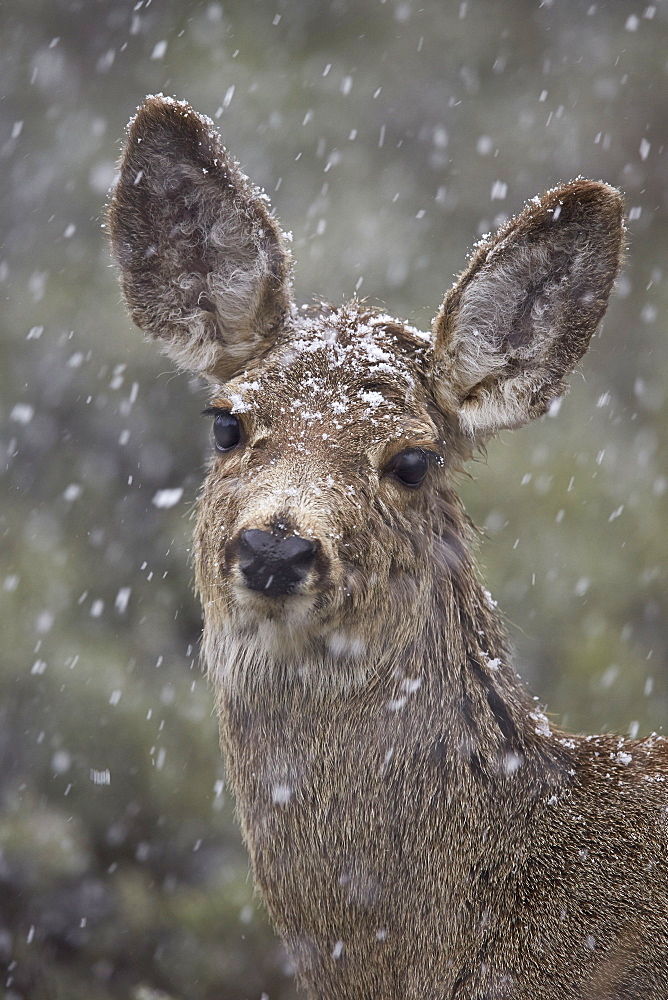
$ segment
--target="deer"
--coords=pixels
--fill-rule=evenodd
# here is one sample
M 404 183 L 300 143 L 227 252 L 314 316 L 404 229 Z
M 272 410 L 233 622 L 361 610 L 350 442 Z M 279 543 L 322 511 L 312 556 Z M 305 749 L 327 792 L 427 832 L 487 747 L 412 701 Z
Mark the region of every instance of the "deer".
M 214 694 L 226 773 L 259 894 L 292 959 L 298 982 L 312 1000 L 660 1000 L 668 998 L 668 741 L 658 736 L 575 735 L 554 726 L 516 673 L 504 620 L 477 573 L 475 532 L 456 489 L 465 466 L 494 434 L 541 416 L 562 396 L 604 313 L 620 266 L 625 236 L 622 195 L 608 184 L 580 178 L 547 191 L 477 244 L 426 333 L 359 300 L 298 307 L 293 299 L 290 245 L 266 199 L 225 149 L 212 121 L 180 101 L 160 95 L 146 98 L 131 121 L 107 218 L 130 317 L 177 364 L 209 385 L 213 452 L 198 506 L 194 548 L 196 586 L 204 612 L 202 652 Z

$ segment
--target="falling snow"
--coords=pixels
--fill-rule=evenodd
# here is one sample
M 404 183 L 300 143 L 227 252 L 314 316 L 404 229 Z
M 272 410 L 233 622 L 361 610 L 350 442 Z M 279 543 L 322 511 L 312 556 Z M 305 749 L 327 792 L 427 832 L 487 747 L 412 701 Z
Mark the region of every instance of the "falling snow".
M 71 5 L 50 27 L 33 0 L 24 0 L 0 37 L 5 95 L 0 151 L 5 187 L 0 275 L 3 299 L 2 574 L 2 873 L 11 891 L 11 911 L 0 912 L 0 961 L 9 997 L 28 1000 L 36 968 L 59 996 L 157 999 L 156 982 L 171 997 L 185 996 L 194 981 L 206 995 L 293 996 L 293 972 L 262 918 L 233 816 L 234 796 L 223 782 L 212 693 L 199 668 L 201 615 L 192 595 L 192 509 L 211 454 L 210 421 L 198 419 L 212 388 L 175 371 L 123 318 L 115 266 L 110 266 L 104 206 L 116 174 L 121 129 L 147 90 L 190 98 L 212 117 L 252 178 L 265 186 L 295 260 L 295 298 L 338 303 L 357 293 L 380 307 L 378 324 L 406 315 L 427 359 L 435 346 L 430 324 L 468 246 L 554 182 L 579 175 L 605 179 L 625 192 L 629 252 L 602 329 L 569 394 L 550 402 L 547 419 L 487 443 L 487 457 L 455 477 L 471 519 L 484 527 L 479 547 L 482 572 L 496 594 L 478 592 L 475 614 L 487 620 L 507 614 L 519 670 L 541 696 L 550 688 L 549 718 L 536 708 L 528 718 L 530 738 L 570 757 L 581 744 L 560 728 L 629 734 L 592 744 L 608 772 L 607 785 L 630 781 L 664 795 L 662 775 L 642 774 L 649 732 L 666 727 L 667 590 L 663 541 L 668 499 L 665 436 L 668 371 L 665 331 L 668 229 L 663 71 L 668 43 L 665 5 L 640 3 L 612 17 L 603 4 L 538 3 L 528 32 L 511 4 L 486 17 L 471 0 L 443 6 L 386 0 L 345 18 L 340 4 L 232 5 L 210 0 L 185 11 L 149 0 Z M 299 414 L 327 448 L 337 447 L 353 404 L 379 422 L 388 401 L 375 384 L 392 375 L 393 358 L 370 325 L 358 347 L 374 378 L 321 404 L 314 383 L 301 386 Z M 389 781 L 406 766 L 399 732 L 432 695 L 408 635 L 405 658 L 379 695 L 381 741 L 369 758 L 369 780 Z M 360 520 L 344 539 L 352 567 L 363 539 L 365 488 L 341 491 L 336 472 L 312 476 L 313 451 L 303 449 L 300 470 L 323 518 L 341 495 Z M 361 676 L 371 647 L 364 629 L 342 617 L 323 639 L 331 675 Z M 283 758 L 261 778 L 267 822 L 284 823 L 301 807 L 303 775 Z M 473 657 L 493 693 L 512 680 L 512 659 L 483 629 Z M 361 877 L 369 940 L 378 953 L 399 950 L 397 926 L 372 910 L 373 893 Z M 514 790 L 526 775 L 527 759 L 505 749 L 485 768 Z M 251 416 L 265 389 L 251 367 L 229 402 L 241 419 Z M 357 943 L 337 926 L 323 945 L 329 968 L 348 969 Z M 415 492 L 398 511 L 385 490 L 373 516 L 409 535 Z M 597 963 L 607 936 L 583 925 L 577 952 Z M 354 606 L 375 583 L 360 573 L 340 599 Z M 416 560 L 411 552 L 397 569 L 396 587 L 411 592 Z M 294 356 L 317 367 L 322 346 L 305 336 Z M 449 429 L 440 474 L 449 476 L 459 463 Z M 223 518 L 215 527 L 219 569 L 228 539 Z M 556 815 L 568 799 L 549 790 L 541 800 Z M 259 453 L 282 460 L 265 426 Z M 353 425 L 345 442 L 351 466 L 356 464 Z M 224 486 L 243 505 L 236 474 Z M 346 373 L 353 358 L 340 351 L 336 361 Z M 137 171 L 136 191 L 148 182 L 150 171 Z M 341 699 L 332 704 L 332 726 L 341 718 Z M 129 926 L 134 947 L 118 950 Z M 574 816 L 585 840 L 588 821 Z
M 163 489 L 156 492 L 152 499 L 153 505 L 161 509 L 167 509 L 172 507 L 179 503 L 183 495 L 183 488 L 172 488 L 170 489 Z

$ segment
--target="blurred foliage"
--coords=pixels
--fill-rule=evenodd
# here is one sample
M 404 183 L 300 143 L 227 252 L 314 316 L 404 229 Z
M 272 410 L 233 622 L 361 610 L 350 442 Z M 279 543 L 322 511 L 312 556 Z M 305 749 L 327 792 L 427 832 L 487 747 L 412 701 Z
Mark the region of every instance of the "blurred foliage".
M 619 185 L 627 195 L 630 252 L 607 320 L 558 416 L 495 441 L 463 487 L 471 513 L 485 531 L 481 559 L 491 589 L 510 619 L 520 667 L 554 714 L 572 727 L 646 732 L 664 727 L 667 712 L 668 420 L 666 105 L 668 73 L 668 5 L 656 3 L 531 0 L 368 0 L 239 0 L 193 3 L 170 0 L 4 0 L 0 10 L 0 235 L 1 593 L 3 656 L 0 671 L 0 958 L 7 1000 L 215 999 L 293 998 L 289 966 L 255 899 L 222 777 L 210 696 L 197 663 L 200 613 L 191 595 L 190 515 L 206 458 L 208 429 L 197 417 L 205 396 L 186 376 L 174 376 L 125 319 L 101 224 L 124 124 L 145 93 L 164 90 L 216 118 L 226 142 L 255 180 L 265 186 L 295 245 L 297 295 L 345 299 L 356 291 L 425 326 L 473 240 L 549 185 L 583 173 Z M 182 501 L 168 510 L 152 503 L 157 490 L 182 488 Z

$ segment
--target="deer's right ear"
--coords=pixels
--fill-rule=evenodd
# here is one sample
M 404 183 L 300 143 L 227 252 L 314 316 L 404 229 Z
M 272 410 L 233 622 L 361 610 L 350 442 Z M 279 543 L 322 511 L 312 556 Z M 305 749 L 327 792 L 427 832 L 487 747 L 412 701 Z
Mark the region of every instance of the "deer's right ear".
M 463 274 L 445 298 L 435 322 L 434 396 L 444 410 L 457 413 L 462 428 L 473 440 L 481 440 L 500 429 L 517 426 L 546 411 L 551 402 L 566 391 L 568 377 L 588 346 L 592 335 L 604 313 L 621 258 L 623 239 L 622 201 L 618 191 L 602 183 L 578 180 L 538 197 L 494 235 L 481 241 Z
M 112 247 L 121 269 L 123 291 L 133 320 L 145 333 L 161 342 L 162 348 L 180 367 L 226 382 L 272 343 L 291 307 L 290 256 L 276 221 L 271 216 L 264 194 L 254 188 L 222 146 L 211 121 L 197 114 L 187 104 L 159 96 L 147 98 L 130 124 L 129 134 L 109 212 Z

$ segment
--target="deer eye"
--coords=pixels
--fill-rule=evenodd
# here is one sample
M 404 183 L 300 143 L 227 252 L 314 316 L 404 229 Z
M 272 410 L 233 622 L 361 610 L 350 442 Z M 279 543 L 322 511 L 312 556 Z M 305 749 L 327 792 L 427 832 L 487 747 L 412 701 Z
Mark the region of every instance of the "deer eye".
M 226 452 L 238 445 L 241 438 L 241 427 L 238 418 L 234 415 L 225 411 L 217 411 L 214 418 L 213 429 L 216 450 L 222 452 Z
M 388 470 L 404 485 L 411 488 L 415 488 L 421 485 L 426 476 L 429 466 L 429 455 L 420 448 L 410 448 L 398 454 L 393 460 Z

